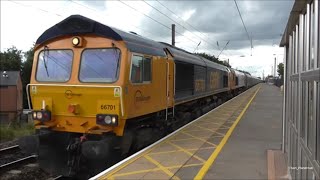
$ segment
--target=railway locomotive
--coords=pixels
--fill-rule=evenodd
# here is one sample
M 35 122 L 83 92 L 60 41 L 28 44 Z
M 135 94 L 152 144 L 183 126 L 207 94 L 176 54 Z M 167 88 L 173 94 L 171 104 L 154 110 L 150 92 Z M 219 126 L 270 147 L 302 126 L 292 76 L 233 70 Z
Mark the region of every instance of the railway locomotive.
M 35 135 L 22 138 L 19 143 L 24 150 L 38 154 L 38 160 L 41 168 L 51 173 L 68 176 L 74 176 L 82 173 L 95 174 L 120 159 L 156 141 L 169 133 L 207 112 L 248 88 L 260 82 L 257 78 L 230 68 L 218 64 L 168 44 L 147 39 L 136 34 L 124 32 L 79 15 L 73 15 L 46 30 L 37 40 L 34 50 L 34 58 L 30 83 L 27 87 L 29 102 L 36 131 Z

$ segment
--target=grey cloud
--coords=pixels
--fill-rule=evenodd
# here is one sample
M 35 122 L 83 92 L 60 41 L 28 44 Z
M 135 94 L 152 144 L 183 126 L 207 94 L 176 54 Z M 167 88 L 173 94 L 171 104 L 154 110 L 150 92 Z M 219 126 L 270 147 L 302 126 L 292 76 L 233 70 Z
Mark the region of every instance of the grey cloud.
M 192 46 L 201 40 L 209 42 L 201 45 L 203 49 L 209 49 L 216 48 L 216 41 L 221 42 L 220 46 L 223 46 L 227 40 L 231 40 L 228 46 L 228 49 L 233 50 L 246 48 L 250 48 L 250 42 L 244 29 L 237 10 L 234 1 L 159 1 L 164 5 L 180 16 L 187 11 L 192 10 L 196 11 L 187 22 L 203 33 L 209 34 L 210 39 L 206 38 L 201 39 L 197 37 L 190 38 L 196 42 L 189 41 Z M 294 2 L 286 0 L 278 1 L 273 1 L 267 0 L 265 1 L 237 1 L 240 10 L 248 31 L 253 38 L 253 45 L 270 45 L 279 43 L 292 7 Z M 171 31 L 161 25 L 146 17 L 144 17 L 140 26 L 153 34 L 153 38 L 157 38 L 159 36 L 165 37 L 169 39 Z M 149 2 L 148 2 L 174 20 L 181 24 L 193 33 L 197 32 L 192 27 L 178 19 L 156 1 Z M 153 18 L 169 27 L 170 27 L 173 22 L 153 9 L 149 14 Z M 176 30 L 182 34 L 187 31 L 176 23 Z

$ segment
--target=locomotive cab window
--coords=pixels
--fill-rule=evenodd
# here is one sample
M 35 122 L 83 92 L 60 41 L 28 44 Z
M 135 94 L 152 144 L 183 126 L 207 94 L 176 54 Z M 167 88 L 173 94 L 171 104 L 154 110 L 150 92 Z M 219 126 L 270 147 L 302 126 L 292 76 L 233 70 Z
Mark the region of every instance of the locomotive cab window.
M 72 63 L 73 59 L 73 54 L 72 50 L 50 50 L 46 49 L 42 51 L 41 51 L 38 57 L 38 62 L 37 66 L 36 79 L 37 81 L 46 82 L 66 82 L 70 79 Z
M 87 49 L 83 51 L 81 59 L 80 71 L 79 76 L 79 80 L 82 82 L 101 82 L 110 83 L 115 82 L 118 78 L 118 74 L 120 63 L 120 50 L 115 48 L 110 48 L 106 49 Z
M 132 58 L 131 74 L 131 78 L 130 78 L 132 83 L 139 83 L 150 82 L 151 80 L 151 58 L 135 55 L 133 55 Z

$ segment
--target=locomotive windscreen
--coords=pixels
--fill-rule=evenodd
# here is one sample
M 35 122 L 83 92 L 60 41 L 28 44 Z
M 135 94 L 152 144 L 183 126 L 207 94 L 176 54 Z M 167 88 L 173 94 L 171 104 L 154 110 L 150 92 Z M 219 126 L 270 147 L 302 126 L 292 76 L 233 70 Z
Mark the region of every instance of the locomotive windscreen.
M 72 50 L 49 50 L 45 49 L 40 52 L 38 59 L 37 69 L 36 74 L 36 78 L 38 81 L 47 82 L 65 82 L 69 80 L 70 79 L 72 63 L 73 61 L 73 54 Z
M 120 64 L 119 60 L 120 56 L 120 50 L 115 48 L 110 48 L 106 49 L 87 49 L 83 51 L 81 58 L 81 62 L 79 76 L 79 80 L 82 82 L 105 82 L 109 83 L 114 82 L 118 79 L 119 64 Z

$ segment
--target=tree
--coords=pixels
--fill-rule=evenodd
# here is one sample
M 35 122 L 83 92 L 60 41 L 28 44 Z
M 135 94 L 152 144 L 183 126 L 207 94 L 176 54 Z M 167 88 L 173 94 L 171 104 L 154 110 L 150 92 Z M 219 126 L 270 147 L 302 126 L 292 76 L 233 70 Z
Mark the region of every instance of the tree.
M 26 91 L 26 85 L 30 83 L 30 79 L 32 70 L 32 67 L 34 55 L 34 48 L 32 47 L 26 52 L 24 52 L 25 61 L 22 64 L 22 70 L 21 74 L 23 89 L 23 104 L 24 108 L 28 108 L 27 98 Z
M 284 75 L 284 64 L 283 63 L 280 63 L 279 62 L 278 67 L 277 71 L 279 76 L 283 77 Z
M 22 54 L 21 50 L 19 50 L 14 46 L 8 49 L 4 52 L 0 52 L 0 70 L 3 71 L 21 71 L 22 59 Z

